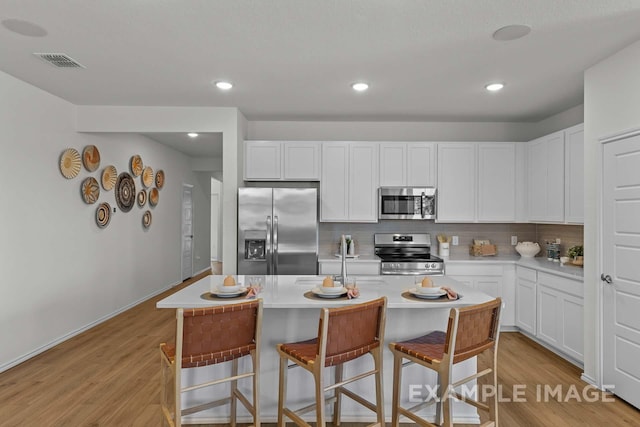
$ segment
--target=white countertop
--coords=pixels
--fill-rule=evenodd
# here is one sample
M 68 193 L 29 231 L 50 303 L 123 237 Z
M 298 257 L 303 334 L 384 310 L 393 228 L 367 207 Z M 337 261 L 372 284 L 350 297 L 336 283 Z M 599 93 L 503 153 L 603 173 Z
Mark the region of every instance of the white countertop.
M 518 255 L 501 255 L 482 257 L 477 257 L 469 255 L 455 255 L 455 256 L 444 258 L 445 264 L 465 263 L 478 264 L 498 264 L 513 263 L 516 265 L 530 268 L 573 279 L 582 280 L 584 275 L 584 268 L 572 265 L 562 265 L 558 262 L 549 261 L 543 257 L 525 258 Z
M 427 299 L 419 301 L 405 299 L 401 294 L 405 291 L 414 287 L 414 276 L 356 276 L 356 282 L 360 292 L 360 297 L 351 300 L 339 299 L 308 299 L 303 295 L 317 285 L 321 285 L 324 276 L 263 276 L 264 287 L 259 297 L 263 299 L 263 307 L 267 309 L 274 308 L 309 308 L 336 307 L 348 305 L 378 298 L 385 295 L 388 299 L 388 308 L 413 308 L 413 309 L 458 307 L 482 303 L 493 299 L 489 295 L 465 285 L 447 276 L 431 276 L 436 286 L 447 286 L 460 293 L 463 297 L 455 301 L 431 301 Z M 241 302 L 245 300 L 230 300 L 220 299 L 215 301 L 205 300 L 201 296 L 221 284 L 225 276 L 208 276 L 156 303 L 156 308 L 193 308 Z M 246 276 L 241 275 L 236 277 L 239 283 L 245 283 Z

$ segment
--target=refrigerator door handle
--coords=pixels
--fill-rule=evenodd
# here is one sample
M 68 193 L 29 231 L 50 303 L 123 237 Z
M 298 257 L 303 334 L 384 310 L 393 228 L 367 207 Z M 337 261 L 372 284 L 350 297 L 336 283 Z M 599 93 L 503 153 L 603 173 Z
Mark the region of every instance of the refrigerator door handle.
M 274 214 L 273 225 L 273 270 L 274 270 L 273 274 L 276 275 L 278 274 L 278 220 L 278 216 Z
M 272 259 L 273 259 L 272 252 L 271 240 L 272 230 L 272 223 L 271 216 L 267 216 L 266 221 L 266 226 L 267 230 L 266 235 L 266 257 L 267 271 L 267 275 L 271 275 Z

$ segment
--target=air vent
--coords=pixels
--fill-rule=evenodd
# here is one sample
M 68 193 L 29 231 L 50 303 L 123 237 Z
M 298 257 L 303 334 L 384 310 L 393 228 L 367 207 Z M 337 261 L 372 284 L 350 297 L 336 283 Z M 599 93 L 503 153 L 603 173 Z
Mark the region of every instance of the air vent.
M 59 68 L 87 68 L 82 65 L 76 61 L 65 54 L 59 53 L 33 53 L 38 57 L 43 60 Z

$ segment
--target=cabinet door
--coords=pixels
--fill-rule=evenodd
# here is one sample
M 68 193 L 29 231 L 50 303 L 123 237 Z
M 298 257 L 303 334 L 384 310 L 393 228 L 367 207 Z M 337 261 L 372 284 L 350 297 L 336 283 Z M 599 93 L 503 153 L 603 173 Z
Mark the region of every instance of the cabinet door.
M 245 141 L 245 157 L 244 180 L 281 180 L 281 143 L 268 141 Z
M 565 131 L 565 222 L 578 223 L 582 224 L 584 221 L 584 135 L 583 124 L 573 127 Z
M 376 143 L 350 143 L 349 148 L 349 167 L 348 174 L 349 178 L 348 215 L 350 221 L 363 222 L 377 222 L 377 200 L 378 178 L 378 148 Z
M 546 196 L 547 176 L 547 162 L 546 141 L 542 138 L 528 142 L 527 163 L 527 185 L 529 197 L 528 201 L 529 221 L 546 221 L 546 208 L 547 200 Z
M 568 355 L 581 362 L 584 360 L 584 342 L 583 329 L 584 325 L 583 310 L 583 299 L 570 295 L 563 295 L 559 314 L 562 320 L 562 340 L 560 343 L 560 349 Z
M 411 142 L 413 143 L 407 143 L 407 158 L 406 162 L 407 170 L 407 185 L 421 187 L 436 187 L 436 161 L 436 143 Z
M 517 278 L 516 289 L 516 324 L 520 329 L 533 335 L 536 335 L 536 283 L 521 278 Z
M 478 148 L 478 221 L 513 222 L 516 218 L 516 196 L 515 147 L 514 143 L 479 143 Z
M 562 296 L 556 291 L 540 284 L 538 288 L 537 303 L 538 307 L 537 316 L 537 325 L 538 327 L 536 336 L 540 339 L 558 348 L 560 344 L 561 333 L 562 329 L 562 320 L 559 316 L 561 314 Z
M 380 186 L 407 186 L 407 169 L 406 164 L 407 148 L 407 144 L 403 143 L 381 143 L 379 146 L 380 172 Z
M 286 180 L 299 180 L 311 181 L 320 179 L 320 172 L 319 168 L 320 162 L 320 144 L 316 142 L 283 142 L 284 159 L 283 178 Z
M 476 190 L 476 143 L 438 143 L 438 184 L 437 207 L 437 220 L 443 222 L 475 222 Z
M 564 159 L 564 132 L 560 131 L 550 135 L 546 138 L 547 150 L 547 160 L 546 158 L 547 171 L 546 196 L 547 194 L 546 211 L 546 221 L 557 222 L 564 222 L 564 168 L 565 164 Z
M 322 158 L 320 190 L 320 221 L 328 222 L 337 221 L 345 221 L 349 219 L 348 210 L 348 200 L 349 194 L 348 190 L 349 146 L 347 143 L 334 142 L 322 144 Z
M 502 281 L 501 277 L 480 277 L 475 279 L 475 287 L 479 290 L 495 298 L 502 296 Z

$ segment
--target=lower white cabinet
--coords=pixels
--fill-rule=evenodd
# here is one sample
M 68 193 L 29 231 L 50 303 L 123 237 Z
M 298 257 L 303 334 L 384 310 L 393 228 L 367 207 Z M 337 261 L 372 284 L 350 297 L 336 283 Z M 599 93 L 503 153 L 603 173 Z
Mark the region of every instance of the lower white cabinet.
M 366 262 L 354 260 L 347 260 L 347 275 L 380 275 L 380 262 Z M 336 261 L 319 261 L 319 275 L 335 275 L 341 273 L 341 261 L 337 259 Z
M 481 265 L 479 260 L 478 261 L 464 262 L 446 263 L 446 275 L 471 287 L 479 290 L 493 297 L 501 297 L 504 304 L 501 315 L 501 323 L 502 327 L 510 327 L 514 326 L 515 309 L 514 305 L 515 293 L 512 286 L 514 274 L 514 268 L 512 264 L 502 264 L 494 263 Z
M 563 277 L 523 267 L 516 266 L 516 324 L 521 330 L 534 336 L 543 343 L 579 362 L 583 362 L 583 281 Z

